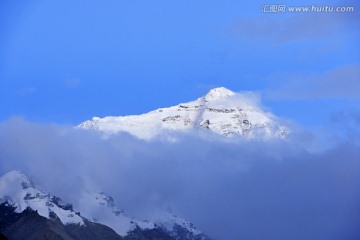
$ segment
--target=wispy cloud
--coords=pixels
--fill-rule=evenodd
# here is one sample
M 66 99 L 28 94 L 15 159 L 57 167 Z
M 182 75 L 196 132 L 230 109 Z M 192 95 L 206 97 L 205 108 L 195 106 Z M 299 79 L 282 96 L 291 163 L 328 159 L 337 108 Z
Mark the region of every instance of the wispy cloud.
M 70 79 L 66 79 L 64 82 L 64 83 L 67 88 L 73 89 L 79 87 L 81 83 L 81 80 L 78 78 L 68 78 Z
M 28 87 L 25 87 L 18 90 L 17 93 L 23 95 L 27 94 L 34 93 L 38 90 L 36 87 L 32 86 Z
M 299 76 L 290 78 L 285 85 L 279 87 L 279 88 L 268 91 L 268 96 L 273 98 L 288 99 L 360 99 L 360 64 L 354 64 L 352 65 L 348 65 L 333 69 L 322 73 L 309 75 Z
M 360 111 L 352 110 L 340 110 L 342 111 L 337 111 L 333 112 L 330 116 L 330 120 L 334 125 L 338 131 L 339 132 L 341 132 L 345 134 L 347 139 L 351 139 L 351 141 L 355 142 L 360 143 Z

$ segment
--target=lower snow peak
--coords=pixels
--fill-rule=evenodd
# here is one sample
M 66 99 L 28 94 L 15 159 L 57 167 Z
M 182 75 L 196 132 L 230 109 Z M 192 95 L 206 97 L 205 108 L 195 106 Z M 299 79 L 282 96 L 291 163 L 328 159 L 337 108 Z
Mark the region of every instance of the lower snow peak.
M 209 238 L 196 228 L 189 222 L 169 212 L 161 215 L 163 216 L 152 221 L 140 220 L 129 216 L 121 209 L 117 207 L 113 198 L 102 192 L 90 193 L 83 193 L 77 204 L 77 208 L 81 213 L 74 211 L 73 206 L 64 202 L 58 197 L 45 192 L 36 185 L 24 174 L 19 171 L 12 171 L 0 177 L 0 205 L 14 209 L 16 213 L 22 213 L 29 209 L 37 212 L 37 214 L 50 220 L 60 220 L 63 225 L 75 224 L 78 226 L 88 226 L 97 222 L 110 228 L 122 237 L 131 236 L 129 239 L 133 239 L 134 235 L 136 240 L 136 234 L 151 234 L 151 231 L 154 235 L 161 233 L 170 236 L 174 239 L 189 240 L 209 240 Z
M 63 203 L 61 199 L 45 192 L 35 185 L 29 178 L 19 171 L 11 171 L 4 175 L 0 179 L 0 204 L 5 202 L 17 208 L 15 211 L 19 213 L 28 208 L 30 208 L 38 212 L 39 215 L 48 218 L 54 218 L 56 215 L 64 225 L 71 224 L 77 224 L 84 225 L 85 223 L 80 215 L 72 209 L 72 205 Z

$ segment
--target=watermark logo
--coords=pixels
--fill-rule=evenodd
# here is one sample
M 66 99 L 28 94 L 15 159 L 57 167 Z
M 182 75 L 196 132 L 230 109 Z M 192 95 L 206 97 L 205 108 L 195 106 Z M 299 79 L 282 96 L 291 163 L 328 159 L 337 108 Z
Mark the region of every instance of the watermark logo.
M 353 6 L 334 6 L 324 5 L 318 6 L 314 5 L 308 6 L 290 6 L 279 4 L 269 4 L 267 5 L 262 5 L 261 10 L 264 13 L 276 13 L 295 12 L 293 13 L 300 12 L 322 12 L 329 13 L 336 12 L 340 13 L 353 12 L 356 10 Z
M 269 5 L 262 5 L 262 12 L 267 13 L 287 12 L 286 11 L 286 5 L 278 5 L 273 4 Z

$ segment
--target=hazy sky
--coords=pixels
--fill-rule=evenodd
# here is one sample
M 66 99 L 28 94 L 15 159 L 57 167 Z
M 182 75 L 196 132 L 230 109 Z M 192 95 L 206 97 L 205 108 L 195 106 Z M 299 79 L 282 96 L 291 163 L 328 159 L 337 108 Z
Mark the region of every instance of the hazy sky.
M 360 22 L 358 1 L 281 1 L 287 6 L 355 6 L 354 13 L 265 13 L 260 10 L 268 1 L 252 1 L 248 3 L 233 0 L 217 1 L 210 0 L 202 1 L 130 1 L 118 0 L 56 1 L 24 0 L 8 1 L 2 0 L 0 4 L 0 119 L 4 120 L 12 116 L 20 116 L 33 121 L 75 124 L 95 116 L 137 114 L 191 100 L 201 96 L 213 87 L 224 86 L 234 91 L 250 90 L 261 93 L 266 106 L 278 115 L 288 118 L 309 126 L 326 124 L 331 113 L 346 110 L 359 110 L 360 83 Z

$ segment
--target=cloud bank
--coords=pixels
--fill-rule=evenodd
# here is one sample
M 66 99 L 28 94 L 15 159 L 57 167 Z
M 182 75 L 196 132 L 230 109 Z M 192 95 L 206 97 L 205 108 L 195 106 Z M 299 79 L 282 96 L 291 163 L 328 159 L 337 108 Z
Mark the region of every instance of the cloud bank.
M 171 143 L 162 141 L 144 142 L 127 135 L 121 134 L 105 140 L 95 134 L 64 126 L 38 124 L 15 118 L 0 123 L 0 174 L 13 169 L 20 169 L 33 178 L 47 190 L 77 205 L 82 191 L 102 190 L 115 198 L 117 204 L 131 215 L 142 218 L 153 218 L 160 210 L 171 208 L 173 212 L 189 220 L 212 237 L 219 240 L 248 239 L 300 239 L 360 239 L 360 146 L 353 136 L 325 150 L 314 152 L 308 151 L 302 143 L 303 139 L 290 139 L 286 141 L 246 141 L 239 139 L 229 143 L 210 135 L 208 141 L 190 135 L 179 136 L 180 141 Z M 353 124 L 360 126 L 356 117 Z

